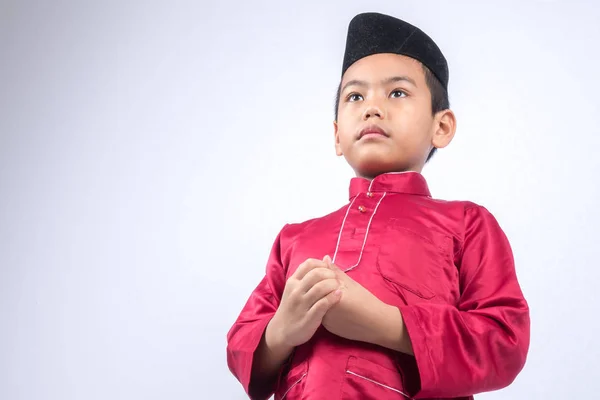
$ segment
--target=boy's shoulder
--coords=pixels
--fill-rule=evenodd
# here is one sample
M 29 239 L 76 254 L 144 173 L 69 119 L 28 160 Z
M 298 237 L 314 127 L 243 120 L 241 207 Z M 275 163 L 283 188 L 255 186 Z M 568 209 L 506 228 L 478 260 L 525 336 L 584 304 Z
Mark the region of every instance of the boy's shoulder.
M 290 222 L 283 227 L 282 232 L 286 236 L 296 236 L 302 233 L 309 232 L 315 229 L 320 229 L 325 226 L 329 226 L 339 222 L 340 214 L 342 218 L 346 211 L 348 203 L 340 208 L 327 214 L 302 221 Z
M 460 210 L 465 212 L 469 210 L 487 210 L 486 207 L 476 202 L 468 200 L 448 200 L 442 199 L 430 198 L 430 201 L 435 204 L 438 205 L 440 210 Z
M 436 205 L 431 208 L 436 210 L 443 215 L 468 224 L 483 219 L 490 219 L 495 221 L 496 219 L 492 212 L 485 206 L 474 201 L 466 200 L 444 200 L 431 198 L 431 204 Z

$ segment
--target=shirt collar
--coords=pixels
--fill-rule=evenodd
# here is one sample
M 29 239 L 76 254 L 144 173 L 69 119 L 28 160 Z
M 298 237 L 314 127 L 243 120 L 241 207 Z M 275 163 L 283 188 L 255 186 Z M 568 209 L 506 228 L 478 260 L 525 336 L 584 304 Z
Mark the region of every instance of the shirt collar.
M 351 179 L 349 190 L 350 201 L 360 193 L 375 192 L 404 193 L 431 197 L 430 191 L 423 175 L 417 172 L 409 171 L 407 172 L 395 172 L 385 173 L 377 176 L 372 180 L 356 177 Z

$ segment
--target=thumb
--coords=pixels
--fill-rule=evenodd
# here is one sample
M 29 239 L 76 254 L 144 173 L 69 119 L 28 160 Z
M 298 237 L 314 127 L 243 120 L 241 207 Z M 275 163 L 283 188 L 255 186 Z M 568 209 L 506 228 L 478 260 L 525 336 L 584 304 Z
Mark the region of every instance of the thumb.
M 329 255 L 326 255 L 323 259 L 329 269 L 336 271 L 341 271 L 341 270 L 338 266 L 333 263 Z
M 329 266 L 329 268 L 335 271 L 342 271 L 336 264 L 332 263 L 330 263 Z

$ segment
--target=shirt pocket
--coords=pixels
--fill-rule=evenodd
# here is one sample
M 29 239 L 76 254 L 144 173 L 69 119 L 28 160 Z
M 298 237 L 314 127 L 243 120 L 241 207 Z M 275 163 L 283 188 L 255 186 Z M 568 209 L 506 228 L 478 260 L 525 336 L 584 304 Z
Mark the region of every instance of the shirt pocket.
M 385 367 L 366 359 L 350 356 L 347 363 L 344 380 L 342 387 L 341 400 L 348 400 L 363 399 L 361 400 L 400 399 L 406 400 L 410 398 L 403 387 L 402 376 L 399 370 L 393 370 Z
M 428 231 L 423 228 L 418 230 L 402 226 L 399 222 L 389 224 L 382 244 L 378 247 L 377 266 L 379 272 L 391 290 L 396 292 L 407 305 L 423 301 L 449 302 L 457 290 L 458 284 L 458 272 L 453 262 L 453 238 L 434 231 Z
M 282 375 L 279 384 L 275 393 L 275 400 L 295 399 L 299 399 L 303 393 L 305 384 L 303 384 L 308 373 L 308 361 L 304 361 L 299 364 L 291 367 L 288 372 Z

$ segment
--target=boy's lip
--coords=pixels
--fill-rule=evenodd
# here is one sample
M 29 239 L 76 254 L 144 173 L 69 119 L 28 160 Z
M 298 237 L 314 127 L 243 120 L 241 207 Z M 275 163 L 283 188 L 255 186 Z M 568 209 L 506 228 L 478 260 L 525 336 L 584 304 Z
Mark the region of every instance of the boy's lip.
M 389 136 L 385 130 L 380 127 L 376 125 L 369 125 L 365 127 L 359 132 L 358 140 L 359 138 L 359 140 L 364 136 L 370 134 L 376 134 L 381 135 L 386 137 L 390 137 Z

